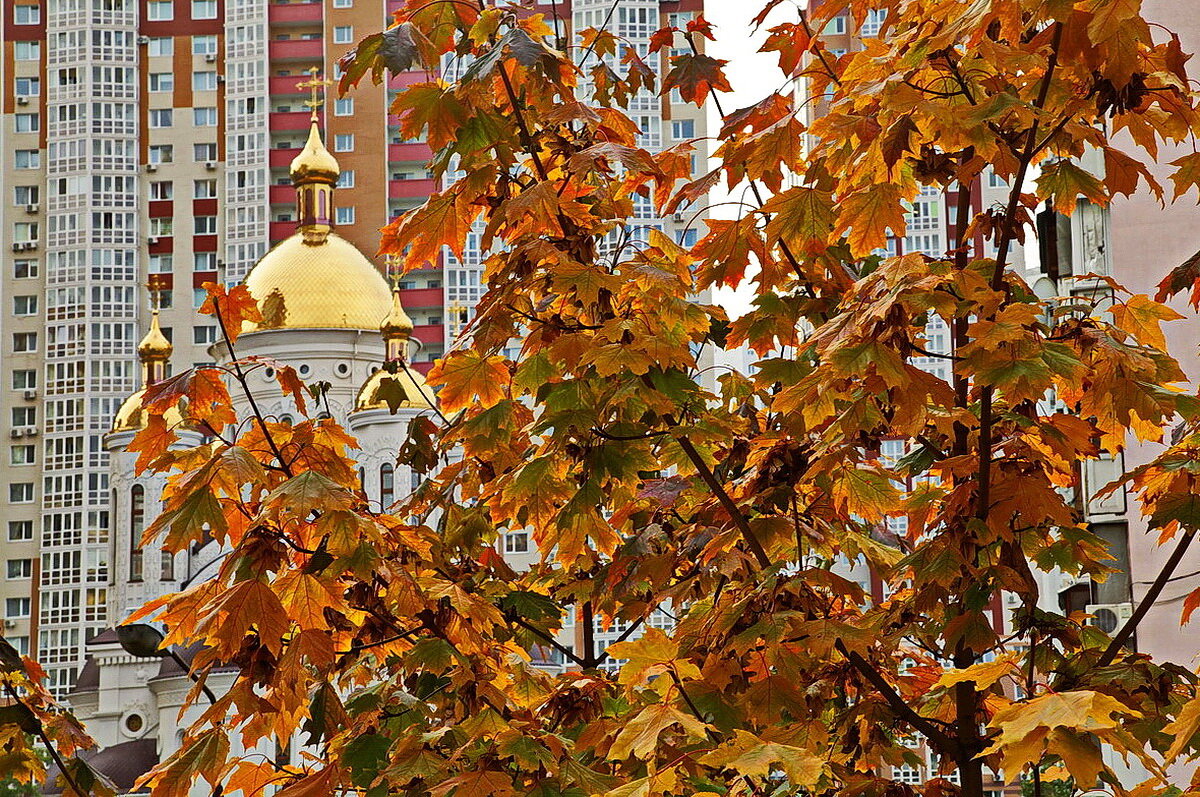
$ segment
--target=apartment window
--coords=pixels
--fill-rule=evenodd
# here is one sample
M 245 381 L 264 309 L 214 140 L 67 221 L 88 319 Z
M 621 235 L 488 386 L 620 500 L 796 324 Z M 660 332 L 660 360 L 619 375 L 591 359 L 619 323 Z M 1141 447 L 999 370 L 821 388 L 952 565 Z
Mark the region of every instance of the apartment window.
M 216 271 L 216 252 L 200 252 L 193 255 L 193 270 L 202 272 L 207 271 Z
M 195 126 L 202 127 L 215 127 L 218 123 L 218 115 L 216 107 L 198 107 L 193 109 L 194 121 Z
M 17 149 L 14 155 L 14 165 L 16 169 L 36 169 L 40 168 L 40 151 L 35 149 Z
M 16 205 L 34 205 L 38 204 L 40 197 L 39 186 L 14 186 L 14 200 Z
M 199 309 L 204 304 L 208 297 L 207 291 L 203 288 L 193 288 L 193 309 Z
M 195 326 L 193 329 L 193 343 L 199 345 L 209 345 L 215 343 L 217 339 L 217 327 L 213 326 Z
M 37 348 L 37 336 L 36 332 L 20 332 L 18 333 L 13 333 L 13 351 L 16 353 L 29 353 L 36 352 Z M 16 409 L 24 409 L 22 408 L 13 408 Z
M 337 116 L 351 116 L 354 112 L 354 102 L 353 98 L 340 98 L 335 100 L 334 105 L 334 114 Z
M 503 536 L 504 538 L 504 553 L 526 553 L 529 549 L 529 541 L 528 532 L 524 530 L 506 532 Z
M 195 55 L 216 55 L 218 50 L 218 43 L 216 35 L 198 35 L 192 37 L 192 53 Z
M 8 521 L 8 540 L 13 542 L 28 541 L 33 540 L 34 525 L 32 520 L 18 520 L 14 521 Z
M 27 504 L 34 502 L 34 484 L 31 482 L 16 482 L 9 484 L 9 502 L 13 504 Z
M 14 60 L 23 61 L 36 61 L 40 60 L 40 42 L 36 41 L 16 41 L 14 44 Z
M 173 145 L 167 144 L 161 144 L 157 145 L 151 145 L 148 150 L 148 157 L 149 163 L 154 165 L 169 163 L 173 162 Z
M 27 597 L 14 597 L 5 599 L 5 618 L 26 618 L 30 616 L 31 610 L 31 598 Z
M 15 93 L 19 96 L 40 96 L 40 78 L 34 77 L 17 77 L 15 80 Z
M 209 199 L 217 197 L 217 181 L 213 179 L 194 180 L 194 186 L 193 197 L 196 199 Z
M 37 385 L 36 372 L 34 369 L 15 369 L 12 373 L 12 386 L 13 390 L 19 390 L 35 389 Z
M 691 119 L 672 120 L 672 135 L 675 140 L 687 140 L 695 137 L 695 120 Z
M 35 222 L 18 222 L 14 224 L 14 240 L 26 242 L 36 242 L 39 238 L 39 225 Z
M 38 306 L 38 297 L 35 295 L 19 295 L 13 297 L 13 311 L 16 316 L 31 316 L 37 314 Z
M 346 25 L 344 26 L 334 26 L 333 33 L 333 42 L 336 44 L 348 44 L 353 42 L 353 26 Z
M 164 72 L 160 73 L 149 73 L 148 91 L 152 92 L 169 92 L 173 91 L 174 74 L 170 72 Z
M 217 0 L 192 0 L 192 10 L 191 15 L 193 20 L 208 19 L 216 19 L 217 15 Z
M 31 133 L 40 131 L 40 116 L 35 113 L 19 113 L 15 115 L 15 132 L 20 133 Z
M 354 150 L 354 134 L 336 134 L 334 138 L 334 150 L 337 152 L 349 152 Z
M 880 10 L 869 10 L 860 30 L 860 35 L 864 37 L 872 37 L 877 36 L 885 20 L 887 11 L 885 8 Z
M 148 0 L 147 5 L 147 19 L 150 21 L 168 21 L 173 20 L 174 14 L 174 4 L 173 0 Z
M 198 162 L 215 161 L 217 158 L 217 143 L 200 143 L 193 146 L 194 161 Z
M 19 427 L 28 427 L 36 425 L 36 407 L 24 406 L 20 406 L 11 408 L 11 412 L 12 426 Z
M 353 188 L 355 184 L 355 174 L 354 170 L 343 170 L 340 174 L 337 183 L 337 188 Z
M 335 213 L 335 222 L 339 225 L 351 225 L 355 223 L 355 207 L 337 207 Z
M 149 258 L 149 273 L 156 274 L 170 274 L 173 270 L 173 255 L 169 254 L 151 254 Z
M 194 234 L 199 235 L 213 235 L 217 234 L 217 216 L 197 216 L 195 220 Z
M 39 274 L 39 268 L 37 260 L 22 259 L 14 261 L 14 278 L 19 279 L 36 278 Z
M 150 200 L 169 200 L 173 199 L 173 183 L 170 181 L 158 181 L 150 183 Z
M 149 235 L 152 237 L 163 237 L 173 235 L 173 219 L 170 217 L 151 217 L 149 220 Z
M 6 577 L 9 579 L 29 579 L 32 575 L 32 559 L 10 559 L 6 561 Z
M 173 305 L 173 291 L 160 289 L 158 292 L 158 304 L 161 309 L 170 309 Z M 164 334 L 170 341 L 169 328 L 163 328 Z
M 36 457 L 36 447 L 32 444 L 13 445 L 10 450 L 10 464 L 15 466 L 24 465 L 31 465 L 35 463 Z
M 217 88 L 217 73 L 214 71 L 197 71 L 192 73 L 192 87 L 193 91 L 215 91 Z
M 353 7 L 353 0 L 332 0 L 332 8 L 349 8 Z
M 174 51 L 174 41 L 173 37 L 152 37 L 148 43 L 148 56 L 172 56 Z M 151 1 L 150 6 L 155 5 Z
M 41 10 L 39 5 L 16 5 L 14 9 L 13 22 L 18 25 L 35 25 L 40 24 L 41 18 Z
M 844 35 L 847 31 L 847 17 L 844 15 L 838 15 L 831 19 L 827 24 L 824 31 L 824 35 Z
M 135 485 L 130 488 L 130 540 L 129 561 L 130 569 L 129 578 L 131 582 L 141 581 L 143 576 L 143 552 L 141 546 L 141 539 L 145 523 L 145 488 L 141 485 Z
M 168 128 L 172 126 L 173 122 L 173 113 L 172 109 L 151 109 L 148 114 L 149 128 Z

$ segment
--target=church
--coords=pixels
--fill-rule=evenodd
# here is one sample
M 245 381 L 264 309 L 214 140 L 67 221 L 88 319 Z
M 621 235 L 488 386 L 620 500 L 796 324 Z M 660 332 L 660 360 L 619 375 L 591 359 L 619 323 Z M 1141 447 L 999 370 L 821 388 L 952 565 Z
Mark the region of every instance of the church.
M 289 168 L 297 196 L 297 230 L 259 259 L 243 281 L 261 308 L 264 321 L 244 327 L 235 345 L 238 360 L 264 358 L 249 374 L 249 394 L 230 391 L 239 419 L 252 416 L 251 399 L 265 417 L 288 422 L 300 416 L 292 398 L 281 395 L 270 361 L 290 365 L 304 382 L 328 385 L 314 413 L 333 418 L 359 441 L 355 455 L 364 492 L 372 502 L 386 508 L 414 487 L 416 476 L 395 461 L 412 417 L 435 411 L 435 396 L 418 371 L 408 367 L 418 345 L 398 294 L 366 256 L 333 230 L 335 186 L 341 171 L 335 157 L 325 148 L 314 112 L 306 144 Z M 203 701 L 180 718 L 179 713 L 193 685 L 186 670 L 194 650 L 157 651 L 158 634 L 148 626 L 135 626 L 144 637 L 111 628 L 88 642 L 88 658 L 68 698 L 75 713 L 99 744 L 90 762 L 113 781 L 120 792 L 129 792 L 138 778 L 180 746 L 184 730 L 204 709 Z M 165 475 L 135 473 L 136 454 L 125 449 L 147 420 L 142 401 L 147 388 L 167 378 L 173 347 L 162 331 L 155 308 L 149 330 L 137 348 L 144 386 L 121 405 L 104 440 L 110 459 L 111 506 L 109 617 L 119 621 L 149 600 L 212 576 L 225 553 L 215 541 L 173 554 L 141 544 L 143 531 L 157 513 Z M 208 688 L 219 692 L 228 687 L 234 673 L 217 671 L 208 680 Z M 178 427 L 179 445 L 194 446 L 203 442 L 199 432 Z M 233 355 L 222 341 L 209 350 L 218 364 L 229 364 Z M 287 751 L 259 751 L 276 759 Z M 46 791 L 56 791 L 52 775 Z

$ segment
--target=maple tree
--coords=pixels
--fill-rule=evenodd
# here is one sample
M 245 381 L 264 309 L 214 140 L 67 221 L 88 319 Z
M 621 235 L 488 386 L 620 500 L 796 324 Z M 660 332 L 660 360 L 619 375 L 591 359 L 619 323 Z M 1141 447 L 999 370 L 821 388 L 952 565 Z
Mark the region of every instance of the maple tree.
M 520 4 L 413 0 L 344 62 L 343 86 L 452 56 L 466 60 L 458 80 L 415 83 L 394 100 L 405 135 L 427 135 L 437 171 L 460 177 L 383 231 L 382 251 L 417 270 L 483 228 L 486 292 L 468 332 L 432 371 L 441 411 L 414 419 L 399 458 L 427 476 L 417 491 L 381 513 L 368 506 L 349 455 L 355 442 L 330 418 L 283 423 L 258 413 L 238 425 L 229 390 L 244 391 L 249 361 L 191 370 L 147 390 L 148 425 L 133 442 L 141 468 L 169 474 L 163 513 L 146 533 L 174 550 L 210 537 L 231 550 L 214 577 L 142 609 L 167 627 L 167 644 L 205 643 L 193 666 L 201 681 L 218 663 L 240 674 L 148 778 L 154 797 L 184 796 L 197 779 L 249 797 L 274 784 L 282 795 L 680 795 L 984 793 L 986 770 L 1041 786 L 1041 773 L 1126 794 L 1102 755 L 1102 745 L 1141 762 L 1151 776 L 1134 793 L 1200 792 L 1200 779 L 1170 785 L 1163 766 L 1200 753 L 1200 697 L 1195 676 L 1125 646 L 1200 529 L 1197 492 L 1200 406 L 1166 347 L 1161 324 L 1178 316 L 1159 301 L 1199 283 L 1194 262 L 1169 275 L 1157 301 L 1108 281 L 1104 295 L 1040 300 L 1009 262 L 1043 201 L 1063 212 L 1141 190 L 1164 194 L 1150 170 L 1160 143 L 1190 140 L 1198 120 L 1179 39 L 1143 21 L 1138 3 L 1101 0 L 830 0 L 772 28 L 764 47 L 825 106 L 808 127 L 789 88 L 722 115 L 715 170 L 696 179 L 688 172 L 696 141 L 648 153 L 625 109 L 637 91 L 678 92 L 689 102 L 721 102 L 724 64 L 702 52 L 713 31 L 703 18 L 655 34 L 648 61 L 606 29 L 585 29 L 569 42 Z M 1129 622 L 1111 635 L 1039 605 L 1036 569 L 1105 577 L 1111 560 L 1069 496 L 1079 462 L 1118 452 L 1129 436 L 1155 441 L 1178 420 L 1177 442 L 1127 480 L 1172 555 Z M 707 235 L 687 249 L 660 232 L 629 236 L 635 197 L 648 197 L 664 216 L 695 205 L 722 179 L 750 197 L 738 218 L 707 221 Z M 37 722 L 3 724 L 5 751 L 36 773 L 25 730 L 72 749 L 86 743 L 42 693 L 32 661 L 5 670 L 7 690 Z M 922 187 L 945 194 L 955 239 L 945 256 L 881 253 Z M 882 34 L 838 56 L 815 33 L 841 12 L 862 23 L 869 8 L 888 12 Z M 260 311 L 244 288 L 213 288 L 208 305 L 230 342 Z M 714 390 L 703 377 L 705 350 L 749 344 L 760 356 L 753 374 L 721 373 Z M 936 776 L 918 788 L 893 781 L 892 768 L 913 760 L 912 739 L 923 741 L 961 785 Z M 541 561 L 516 573 L 495 550 L 504 530 L 529 530 Z M 291 767 L 235 752 L 300 734 L 312 754 Z M 753 281 L 754 307 L 735 320 L 705 300 L 709 288 Z M 969 189 L 988 168 L 1011 186 L 1004 206 L 973 211 Z M 181 447 L 166 412 L 214 435 L 200 447 Z M 926 327 L 933 316 L 950 325 L 952 352 L 929 352 Z M 1196 186 L 1200 171 L 1193 156 L 1173 163 L 1177 195 Z M 553 648 L 569 665 L 558 675 L 531 665 L 532 649 Z M 598 645 L 595 626 L 620 621 L 627 630 L 615 645 Z M 304 403 L 296 373 L 277 363 L 281 389 Z M 918 356 L 949 362 L 947 379 L 917 367 Z M 1006 629 L 994 609 L 1002 593 L 1015 597 Z M 1078 158 L 1100 152 L 1106 173 L 1090 175 Z M 868 568 L 881 592 L 850 576 L 849 563 Z M 675 617 L 669 631 L 646 626 L 662 610 Z M 563 644 L 562 629 L 575 620 L 578 645 Z M 888 441 L 903 443 L 903 457 L 883 456 Z

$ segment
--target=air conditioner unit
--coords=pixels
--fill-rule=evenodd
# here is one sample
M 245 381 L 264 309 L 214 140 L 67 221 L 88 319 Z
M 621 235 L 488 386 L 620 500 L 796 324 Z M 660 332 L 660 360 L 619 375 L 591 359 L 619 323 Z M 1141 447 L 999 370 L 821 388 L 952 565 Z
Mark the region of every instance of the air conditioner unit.
M 24 432 L 25 436 L 30 437 L 36 437 L 40 431 L 35 427 L 25 427 Z
M 19 428 L 13 428 L 10 432 L 10 437 L 16 439 L 23 437 L 24 433 L 23 429 Z
M 214 161 L 207 161 L 205 165 L 206 169 L 210 171 L 214 171 L 217 167 L 217 163 Z
M 150 37 L 145 35 L 137 37 L 137 43 L 141 45 L 147 45 L 150 41 Z
M 17 621 L 12 619 L 6 619 L 4 622 L 4 627 L 7 629 L 11 629 L 17 627 Z
M 1132 617 L 1134 609 L 1132 603 L 1119 603 L 1115 604 L 1094 604 L 1085 606 L 1085 611 L 1091 616 L 1086 620 L 1086 624 L 1093 626 L 1108 634 L 1114 633 L 1120 628 Z
M 152 163 L 146 164 L 146 171 L 151 173 L 157 171 L 157 165 Z
M 673 215 L 672 219 L 674 223 L 684 223 L 685 218 L 683 213 L 677 213 Z
M 15 242 L 11 244 L 12 251 L 16 252 L 23 251 L 25 247 L 23 242 Z
M 210 54 L 205 54 L 205 61 L 208 63 L 215 63 L 217 59 L 216 54 Z
M 24 390 L 24 396 L 25 400 L 35 400 L 37 397 L 37 393 L 36 389 L 29 388 Z
M 147 240 L 148 245 L 154 245 L 158 243 L 159 239 L 155 236 L 150 236 Z
M 39 212 L 40 207 L 37 203 L 26 204 L 25 208 L 26 212 L 32 214 Z
M 21 95 L 16 97 L 16 101 L 18 105 L 26 105 L 29 103 L 29 99 L 27 96 Z

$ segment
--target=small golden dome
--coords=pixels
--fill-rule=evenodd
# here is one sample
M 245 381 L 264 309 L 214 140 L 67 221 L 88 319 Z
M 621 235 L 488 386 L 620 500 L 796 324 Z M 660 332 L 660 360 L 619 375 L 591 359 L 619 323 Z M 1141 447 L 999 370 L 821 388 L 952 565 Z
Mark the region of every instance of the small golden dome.
M 294 185 L 298 185 L 309 182 L 323 182 L 332 186 L 336 184 L 340 175 L 340 167 L 337 161 L 324 145 L 319 130 L 317 121 L 314 116 L 306 144 L 302 150 L 293 160 L 290 166 L 290 175 Z
M 405 311 L 402 305 L 399 288 L 392 290 L 392 304 L 391 311 L 379 327 L 384 340 L 400 337 L 406 338 L 410 337 L 414 329 L 414 323 Z
M 379 329 L 380 320 L 390 312 L 392 302 L 387 283 L 371 261 L 349 242 L 331 232 L 318 239 L 307 238 L 300 232 L 281 242 L 262 257 L 245 278 L 245 285 L 258 302 L 264 319 L 261 324 L 246 323 L 242 331 L 249 332 L 266 329 L 318 328 Z
M 425 378 L 415 369 L 401 367 L 394 373 L 390 373 L 382 367 L 371 375 L 358 393 L 355 404 L 355 411 L 375 409 L 391 409 L 386 397 L 390 397 L 394 400 L 401 398 L 397 409 L 433 409 L 433 390 L 426 386 Z
M 110 432 L 115 433 L 137 431 L 145 427 L 148 421 L 148 414 L 143 407 L 143 401 L 147 388 L 142 388 L 125 400 L 114 417 Z M 164 413 L 164 420 L 168 428 L 174 428 L 182 425 L 183 417 L 178 407 L 173 407 Z
M 157 361 L 165 361 L 169 359 L 173 351 L 173 346 L 162 331 L 160 326 L 158 310 L 153 310 L 150 328 L 137 347 L 137 353 L 141 362 Z

